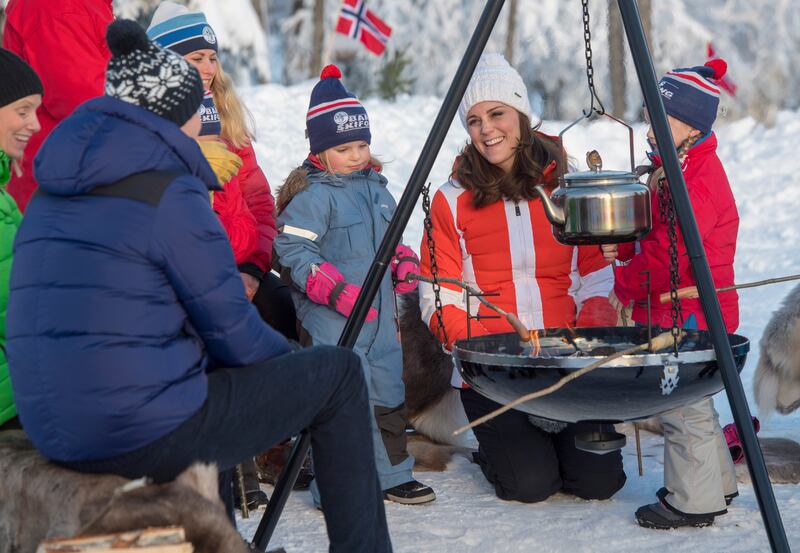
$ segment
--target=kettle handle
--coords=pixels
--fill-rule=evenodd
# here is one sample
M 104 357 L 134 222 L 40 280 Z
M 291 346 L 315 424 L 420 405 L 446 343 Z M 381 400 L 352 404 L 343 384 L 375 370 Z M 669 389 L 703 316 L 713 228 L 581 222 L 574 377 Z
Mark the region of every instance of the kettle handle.
M 596 115 L 607 117 L 624 126 L 628 129 L 629 143 L 629 149 L 631 172 L 635 172 L 634 149 L 634 137 L 633 128 L 622 120 L 615 117 L 604 111 L 602 112 L 592 111 L 587 115 L 583 115 L 571 123 L 558 133 L 560 143 L 563 149 L 563 135 L 576 125 L 585 119 L 590 119 Z

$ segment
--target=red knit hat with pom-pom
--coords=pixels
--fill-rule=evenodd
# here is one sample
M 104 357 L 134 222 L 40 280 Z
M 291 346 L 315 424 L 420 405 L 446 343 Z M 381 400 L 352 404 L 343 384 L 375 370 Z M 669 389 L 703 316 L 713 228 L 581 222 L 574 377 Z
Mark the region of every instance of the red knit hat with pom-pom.
M 341 81 L 341 71 L 334 65 L 329 65 L 322 69 L 319 81 L 312 90 L 306 122 L 306 134 L 309 139 L 311 153 L 316 154 L 344 143 L 361 140 L 371 143 L 371 136 L 368 116 L 363 106 L 357 98 L 345 88 Z
M 705 134 L 710 132 L 716 118 L 720 97 L 720 89 L 716 82 L 724 76 L 727 70 L 727 63 L 722 59 L 712 59 L 704 65 L 687 68 L 675 69 L 665 74 L 659 82 L 659 87 L 666 112 L 670 115 L 682 121 Z

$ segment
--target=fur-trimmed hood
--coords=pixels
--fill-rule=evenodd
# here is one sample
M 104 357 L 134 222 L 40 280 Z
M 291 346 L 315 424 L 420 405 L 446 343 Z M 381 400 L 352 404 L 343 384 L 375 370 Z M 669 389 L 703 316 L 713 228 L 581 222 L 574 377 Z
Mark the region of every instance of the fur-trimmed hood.
M 284 182 L 278 189 L 276 195 L 276 216 L 279 215 L 296 195 L 306 189 L 310 183 L 310 176 L 327 172 L 319 158 L 312 154 L 298 167 L 292 170 Z M 380 183 L 385 187 L 388 182 L 384 176 L 380 174 L 382 167 L 373 157 L 370 161 L 369 170 L 374 171 L 379 174 Z M 338 175 L 342 182 L 332 179 L 326 182 L 333 186 L 343 186 L 347 175 Z
M 276 215 L 280 214 L 285 208 L 296 194 L 300 193 L 309 185 L 308 174 L 309 168 L 304 164 L 292 170 L 282 185 L 278 188 L 276 196 Z

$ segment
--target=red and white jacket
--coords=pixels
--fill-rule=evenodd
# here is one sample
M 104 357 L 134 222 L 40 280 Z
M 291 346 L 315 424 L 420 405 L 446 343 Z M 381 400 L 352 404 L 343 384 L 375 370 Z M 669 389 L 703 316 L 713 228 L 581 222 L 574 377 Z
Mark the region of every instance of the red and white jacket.
M 529 329 L 575 326 L 614 326 L 618 317 L 606 299 L 614 284 L 612 268 L 603 258 L 598 246 L 567 246 L 556 242 L 540 199 L 515 202 L 506 199 L 480 208 L 473 207 L 472 194 L 452 179 L 439 188 L 430 203 L 438 276 L 456 278 L 486 294 L 491 302 L 506 311 L 515 313 Z M 466 299 L 462 288 L 442 282 L 440 293 L 448 348 L 457 340 L 467 337 Z M 438 328 L 432 285 L 420 282 L 420 303 L 423 318 L 436 335 Z M 514 331 L 504 318 L 471 320 L 471 336 Z M 431 260 L 425 235 L 421 247 L 421 274 L 431 277 Z M 471 315 L 498 315 L 473 298 L 469 305 Z M 452 382 L 456 386 L 464 385 L 455 369 Z M 546 174 L 553 174 L 553 164 L 546 169 Z

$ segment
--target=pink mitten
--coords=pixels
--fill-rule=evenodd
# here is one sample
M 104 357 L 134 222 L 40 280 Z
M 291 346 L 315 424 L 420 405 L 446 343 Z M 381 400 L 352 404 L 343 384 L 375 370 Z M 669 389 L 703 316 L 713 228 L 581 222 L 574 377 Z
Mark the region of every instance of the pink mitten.
M 617 312 L 605 297 L 596 296 L 587 299 L 583 304 L 577 317 L 576 324 L 577 327 L 589 327 L 616 326 L 617 322 Z
M 739 464 L 744 461 L 744 452 L 736 425 L 733 423 L 728 423 L 723 429 L 724 436 L 734 463 Z M 752 417 L 755 431 L 757 434 L 760 429 L 760 422 L 756 417 Z
M 327 262 L 324 262 L 318 266 L 312 264 L 312 269 L 308 276 L 306 284 L 306 292 L 310 299 L 315 302 L 326 306 L 329 302 L 331 294 L 337 284 L 344 282 L 344 277 L 335 266 Z
M 349 317 L 354 307 L 357 298 L 361 291 L 361 287 L 348 283 L 339 289 L 338 287 L 333 291 L 329 305 L 332 303 L 337 312 L 347 317 Z M 365 320 L 370 322 L 376 319 L 378 314 L 375 308 L 370 307 Z
M 306 282 L 306 293 L 312 301 L 324 305 L 328 305 L 346 317 L 350 315 L 360 291 L 360 287 L 344 282 L 344 277 L 334 265 L 324 262 L 318 266 L 313 265 Z M 377 316 L 377 312 L 374 308 L 370 308 L 365 321 L 373 321 Z
M 399 244 L 391 261 L 391 267 L 393 278 L 396 283 L 394 290 L 399 294 L 404 294 L 412 291 L 416 289 L 418 285 L 418 281 L 407 282 L 405 280 L 408 274 L 419 270 L 419 258 L 411 248 L 403 244 Z

